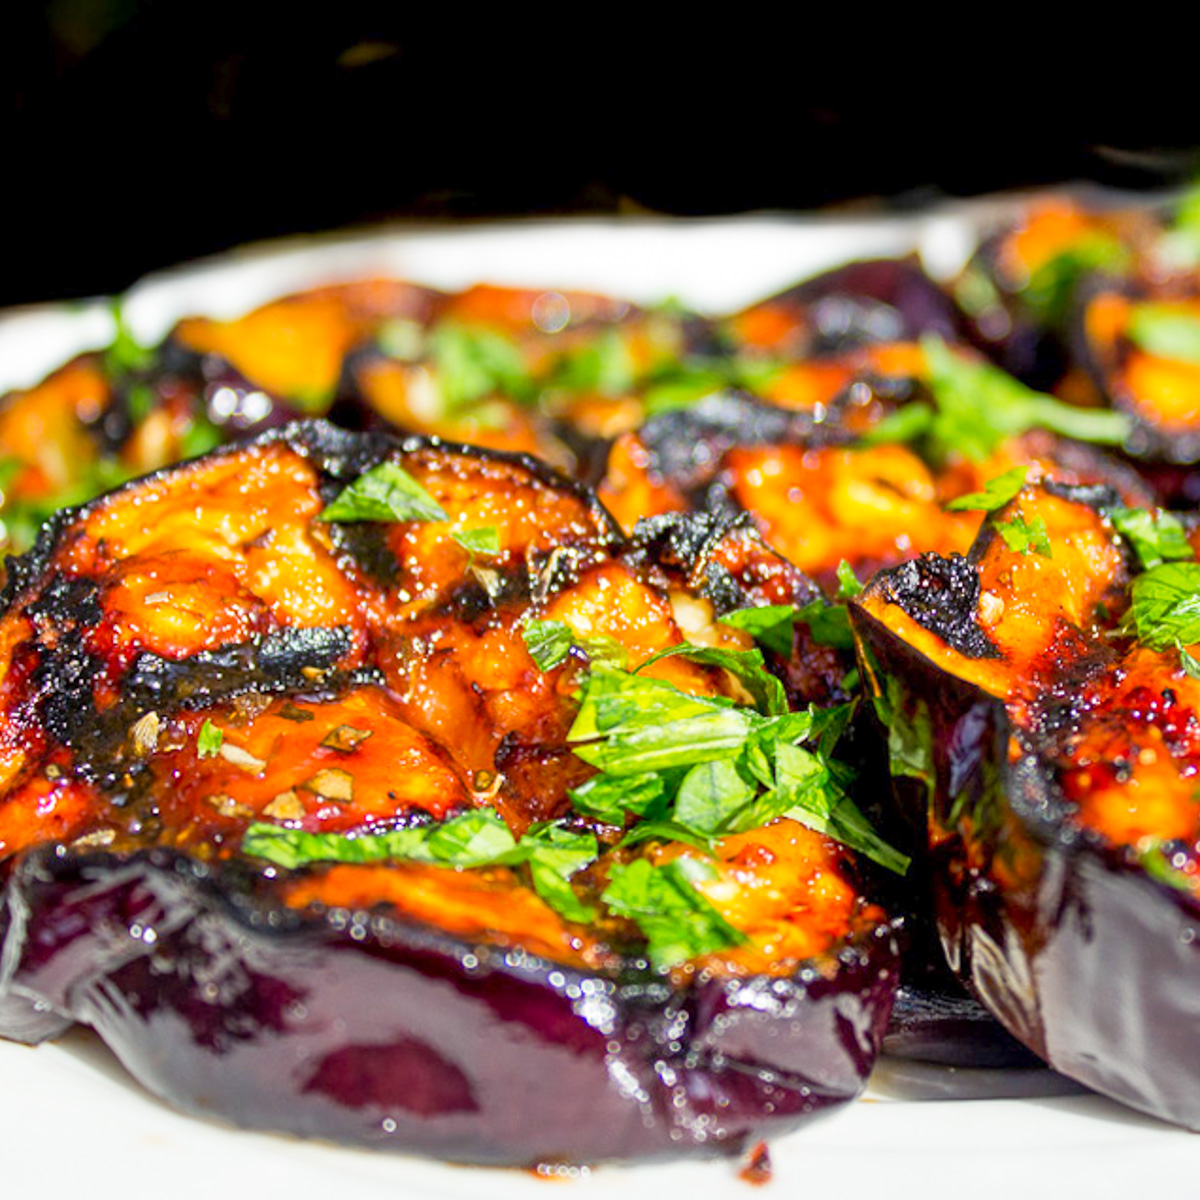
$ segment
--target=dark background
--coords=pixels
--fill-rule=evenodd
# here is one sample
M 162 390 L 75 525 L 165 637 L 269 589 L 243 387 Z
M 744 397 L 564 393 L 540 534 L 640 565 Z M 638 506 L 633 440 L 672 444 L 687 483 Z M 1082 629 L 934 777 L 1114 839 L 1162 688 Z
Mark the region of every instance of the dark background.
M 885 30 L 866 51 L 867 10 L 820 29 L 809 16 L 707 25 L 693 7 L 656 18 L 626 8 L 558 8 L 536 19 L 495 12 L 482 19 L 461 8 L 349 2 L 311 8 L 243 0 L 10 0 L 0 18 L 0 142 L 7 166 L 1 191 L 6 238 L 0 304 L 120 291 L 146 271 L 253 239 L 395 218 L 458 220 L 520 215 L 646 213 L 703 215 L 855 204 L 918 205 L 937 197 L 1083 179 L 1129 187 L 1157 187 L 1186 178 L 1200 162 L 1200 118 L 1186 71 L 1176 103 L 1171 71 L 1161 71 L 1150 89 L 1085 57 L 1052 53 L 1027 31 L 1011 45 L 935 44 L 918 30 Z

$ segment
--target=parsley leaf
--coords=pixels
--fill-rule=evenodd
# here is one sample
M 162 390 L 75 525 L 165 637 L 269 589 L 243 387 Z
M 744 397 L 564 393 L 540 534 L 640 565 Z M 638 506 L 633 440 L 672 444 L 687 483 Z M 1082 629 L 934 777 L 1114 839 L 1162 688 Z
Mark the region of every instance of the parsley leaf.
M 442 521 L 448 519 L 448 515 L 407 471 L 394 462 L 384 461 L 364 473 L 354 482 L 346 487 L 320 515 L 320 519 L 327 522 L 390 521 Z
M 647 939 L 647 952 L 653 964 L 660 969 L 667 969 L 691 958 L 747 942 L 745 935 L 728 923 L 693 885 L 715 875 L 712 866 L 694 859 L 681 857 L 660 866 L 653 866 L 643 858 L 628 864 L 614 864 L 609 873 L 609 883 L 601 898 L 611 911 L 636 922 Z
M 986 482 L 983 491 L 963 495 L 946 504 L 947 511 L 973 511 L 992 512 L 1005 506 L 1019 493 L 1028 474 L 1028 467 L 1017 466 Z
M 1140 349 L 1153 356 L 1200 365 L 1200 314 L 1170 304 L 1147 302 L 1133 306 L 1126 329 L 1127 335 Z
M 218 755 L 223 742 L 223 732 L 209 720 L 206 718 L 199 732 L 197 742 L 198 757 L 202 758 Z
M 995 527 L 1009 548 L 1015 552 L 1027 555 L 1032 552 L 1046 558 L 1052 558 L 1052 553 L 1044 518 L 1038 515 L 1030 522 L 1026 521 L 1023 516 L 1019 515 L 1009 520 L 995 522 Z
M 1166 512 L 1153 513 L 1145 509 L 1117 508 L 1108 511 L 1108 516 L 1119 533 L 1129 541 L 1144 569 L 1151 569 L 1166 561 L 1191 560 L 1195 556 L 1182 525 L 1176 517 Z

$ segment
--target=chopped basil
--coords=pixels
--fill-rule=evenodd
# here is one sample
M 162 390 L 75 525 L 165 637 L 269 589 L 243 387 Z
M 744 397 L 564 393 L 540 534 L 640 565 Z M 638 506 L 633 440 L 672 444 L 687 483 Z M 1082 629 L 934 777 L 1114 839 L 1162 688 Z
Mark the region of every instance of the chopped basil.
M 1028 474 L 1028 467 L 1017 466 L 986 482 L 982 491 L 968 494 L 958 497 L 946 505 L 947 511 L 980 511 L 990 513 L 1005 506 L 1020 492 Z
M 697 664 L 722 668 L 734 676 L 754 700 L 757 706 L 768 715 L 781 715 L 788 711 L 786 693 L 780 680 L 766 669 L 761 653 L 756 649 L 741 651 L 704 647 L 684 643 L 657 652 L 639 666 L 637 673 L 657 662 L 670 657 L 683 657 Z
M 500 333 L 480 327 L 468 327 L 452 321 L 444 321 L 427 336 L 427 344 L 444 401 L 449 410 L 461 409 L 494 393 L 522 401 L 535 399 L 537 387 L 528 370 L 520 348 Z
M 1153 513 L 1145 509 L 1118 508 L 1109 510 L 1108 515 L 1114 527 L 1131 544 L 1144 570 L 1151 569 L 1167 561 L 1192 560 L 1195 556 L 1182 525 L 1176 517 L 1166 512 Z
M 197 751 L 200 758 L 215 756 L 219 753 L 223 742 L 223 732 L 210 721 L 206 719 L 199 732 L 197 740 Z
M 636 363 L 624 336 L 616 328 L 607 328 L 559 361 L 546 386 L 575 392 L 598 393 L 608 396 L 619 396 L 630 392 L 636 385 Z
M 144 346 L 138 342 L 128 325 L 120 298 L 113 298 L 108 309 L 115 325 L 114 340 L 104 353 L 105 367 L 110 375 L 118 376 L 139 373 L 147 370 L 153 365 L 155 354 L 154 348 Z
M 572 649 L 578 648 L 587 656 L 591 665 L 605 664 L 623 668 L 627 660 L 627 650 L 614 639 L 605 635 L 582 637 L 576 634 L 566 622 L 555 620 L 535 620 L 524 623 L 522 635 L 531 656 L 540 671 L 548 671 L 565 661 Z
M 648 382 L 643 393 L 643 407 L 648 417 L 692 405 L 707 395 L 730 387 L 760 392 L 782 372 L 783 365 L 775 361 L 731 355 L 722 357 L 700 358 L 671 364 L 657 371 Z
M 1131 586 L 1131 617 L 1139 640 L 1151 649 L 1162 650 L 1174 647 L 1179 654 L 1184 669 L 1192 675 L 1194 661 L 1185 648 L 1200 641 L 1200 562 L 1170 562 L 1161 564 L 1135 577 Z
M 1027 555 L 1032 552 L 1046 558 L 1052 558 L 1052 553 L 1044 518 L 1037 516 L 1029 523 L 1019 515 L 1011 519 L 995 522 L 995 527 L 1009 548 L 1015 552 Z
M 201 411 L 191 417 L 180 439 L 179 452 L 181 460 L 197 458 L 208 453 L 220 445 L 223 440 L 221 430 Z
M 413 827 L 376 834 L 310 833 L 263 823 L 251 824 L 243 838 L 243 851 L 289 869 L 322 862 L 365 863 L 407 861 L 460 869 L 527 864 L 534 887 L 546 902 L 569 920 L 591 921 L 596 911 L 580 901 L 567 882 L 573 874 L 597 859 L 598 847 L 595 836 L 552 825 L 535 825 L 518 842 L 502 819 L 491 810 L 477 809 L 441 823 Z
M 704 845 L 721 836 L 758 827 L 783 814 L 827 832 L 892 869 L 906 861 L 876 836 L 843 792 L 846 772 L 827 758 L 848 721 L 852 708 L 775 713 L 767 696 L 758 699 L 758 708 L 734 707 L 726 700 L 691 696 L 665 682 L 626 672 L 593 668 L 569 737 L 577 755 L 603 772 L 571 795 L 581 812 L 620 825 L 628 812 L 642 817 L 625 838 L 628 845 L 657 836 Z M 800 762 L 811 768 L 808 788 L 797 786 Z M 804 740 L 816 745 L 815 751 L 799 747 Z M 780 756 L 791 769 L 781 774 Z
M 766 605 L 738 610 L 719 617 L 720 622 L 748 633 L 760 644 L 783 658 L 790 658 L 793 651 L 795 625 L 798 611 L 793 605 Z
M 841 559 L 836 569 L 836 574 L 839 584 L 837 599 L 843 601 L 857 596 L 864 590 L 864 586 L 858 579 L 850 563 L 846 559 Z
M 679 858 L 659 866 L 653 866 L 643 858 L 628 864 L 614 864 L 609 873 L 609 883 L 601 898 L 611 911 L 636 922 L 647 939 L 647 952 L 655 967 L 666 969 L 700 955 L 711 953 L 746 942 L 745 935 L 729 924 L 696 888 L 695 884 L 716 875 L 710 864 L 689 858 Z
M 1033 391 L 993 365 L 964 359 L 937 336 L 927 336 L 921 340 L 934 407 L 901 409 L 871 430 L 864 439 L 865 444 L 917 440 L 925 441 L 932 456 L 943 458 L 958 452 L 975 461 L 984 461 L 1008 438 L 1039 427 L 1080 440 L 1108 444 L 1121 444 L 1129 430 L 1128 417 L 1118 412 L 1074 407 Z
M 395 462 L 385 461 L 365 472 L 354 482 L 345 488 L 321 514 L 321 519 L 328 522 L 391 521 L 442 521 L 448 519 L 448 515 L 414 478 Z
M 1059 325 L 1067 317 L 1077 284 L 1086 273 L 1102 269 L 1111 272 L 1125 271 L 1131 260 L 1131 251 L 1113 234 L 1100 230 L 1091 230 L 1031 271 L 1027 284 L 1021 290 L 1021 299 L 1044 324 Z
M 1131 313 L 1126 330 L 1128 336 L 1140 349 L 1154 356 L 1200 365 L 1200 314 L 1182 310 L 1170 304 L 1148 302 L 1135 305 Z
M 493 557 L 498 556 L 501 550 L 498 530 L 491 525 L 472 529 L 463 530 L 452 535 L 455 541 L 471 556 Z

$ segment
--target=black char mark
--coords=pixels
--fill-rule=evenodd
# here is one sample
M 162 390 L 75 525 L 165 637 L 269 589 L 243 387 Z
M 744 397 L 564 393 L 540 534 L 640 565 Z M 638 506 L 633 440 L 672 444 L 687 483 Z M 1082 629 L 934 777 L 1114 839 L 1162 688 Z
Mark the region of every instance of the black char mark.
M 980 588 L 977 569 L 962 555 L 954 554 L 946 558 L 927 553 L 904 564 L 883 578 L 883 590 L 888 601 L 900 607 L 921 625 L 941 638 L 954 650 L 970 658 L 995 658 L 1000 656 L 1000 651 L 976 622 Z

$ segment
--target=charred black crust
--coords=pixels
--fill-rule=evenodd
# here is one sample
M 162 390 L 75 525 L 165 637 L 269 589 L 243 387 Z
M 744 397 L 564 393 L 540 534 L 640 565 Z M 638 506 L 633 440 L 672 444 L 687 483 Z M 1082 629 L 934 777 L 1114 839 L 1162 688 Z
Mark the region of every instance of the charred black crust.
M 898 606 L 922 626 L 938 636 L 951 648 L 967 657 L 978 659 L 1000 657 L 1000 651 L 977 623 L 980 583 L 977 568 L 965 557 L 956 553 L 944 558 L 933 554 L 924 554 L 880 576 L 877 586 L 887 601 Z
M 640 430 L 639 437 L 652 456 L 653 471 L 687 491 L 703 486 L 715 473 L 723 456 L 734 447 L 768 446 L 808 440 L 819 427 L 811 415 L 783 409 L 743 391 L 727 389 L 714 392 L 685 408 L 676 409 L 651 418 Z

